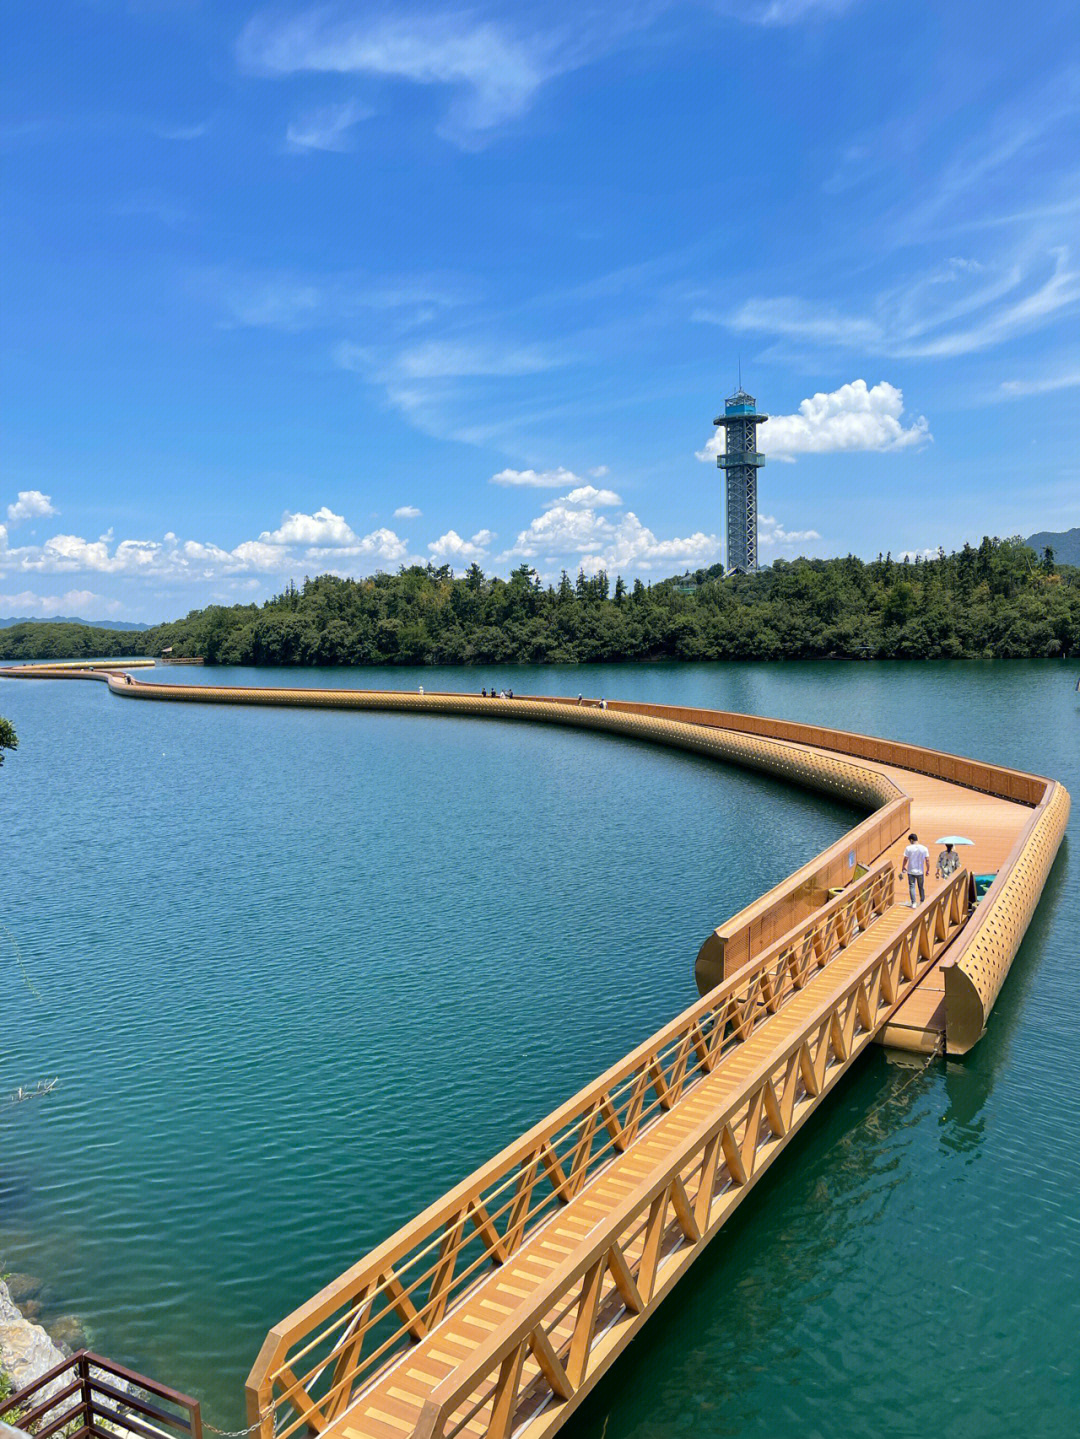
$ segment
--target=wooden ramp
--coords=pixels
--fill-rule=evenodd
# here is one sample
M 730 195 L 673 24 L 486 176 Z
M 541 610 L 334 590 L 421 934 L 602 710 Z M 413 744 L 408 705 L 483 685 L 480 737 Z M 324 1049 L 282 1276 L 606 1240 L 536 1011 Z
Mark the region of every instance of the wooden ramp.
M 452 1436 L 548 1435 L 565 1420 L 764 1171 L 959 931 L 969 914 L 970 881 L 963 870 L 916 911 L 896 901 L 894 866 L 884 862 L 686 1013 L 270 1333 L 249 1384 L 250 1419 L 281 1439 L 305 1429 L 354 1439 L 447 1439 Z

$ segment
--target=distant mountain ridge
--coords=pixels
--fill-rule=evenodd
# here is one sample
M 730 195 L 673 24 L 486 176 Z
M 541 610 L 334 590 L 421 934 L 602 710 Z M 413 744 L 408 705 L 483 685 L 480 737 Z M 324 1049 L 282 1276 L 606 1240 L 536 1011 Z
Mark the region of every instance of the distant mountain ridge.
M 56 616 L 52 617 L 15 616 L 11 617 L 0 617 L 0 628 L 7 628 L 24 623 L 39 624 L 71 624 L 116 631 L 144 631 L 152 627 L 147 623 L 118 621 L 106 619 L 100 620 L 89 620 L 77 617 Z
M 1048 547 L 1053 549 L 1056 562 L 1067 565 L 1080 566 L 1080 526 L 1064 532 L 1039 532 L 1026 539 L 1026 543 L 1041 555 L 1043 550 Z

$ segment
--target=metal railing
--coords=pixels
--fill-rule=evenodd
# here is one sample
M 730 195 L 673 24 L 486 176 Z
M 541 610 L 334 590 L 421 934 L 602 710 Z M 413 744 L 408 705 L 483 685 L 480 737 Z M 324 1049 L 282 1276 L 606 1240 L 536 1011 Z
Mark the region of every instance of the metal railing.
M 81 1350 L 0 1404 L 0 1420 L 17 1431 L 43 1439 L 59 1434 L 65 1439 L 174 1439 L 203 1439 L 200 1405 L 197 1401 L 87 1350 Z

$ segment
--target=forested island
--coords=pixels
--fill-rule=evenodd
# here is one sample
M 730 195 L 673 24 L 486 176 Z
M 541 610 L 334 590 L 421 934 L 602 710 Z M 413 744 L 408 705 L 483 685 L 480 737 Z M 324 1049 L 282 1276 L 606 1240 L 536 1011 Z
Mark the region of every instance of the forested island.
M 720 565 L 649 584 L 580 573 L 546 586 L 526 564 L 505 579 L 486 576 L 476 563 L 459 577 L 447 566 L 414 566 L 357 580 L 322 575 L 293 585 L 261 605 L 211 606 L 139 633 L 36 622 L 0 630 L 0 659 L 15 660 L 172 654 L 176 657 L 201 657 L 210 665 L 393 665 L 602 662 L 606 661 L 851 658 L 1058 658 L 1080 653 L 1080 569 L 1058 566 L 1050 549 L 1039 555 L 1019 539 L 987 539 L 952 554 L 898 561 L 887 555 L 867 564 L 857 558 L 780 560 L 755 574 L 725 576 Z

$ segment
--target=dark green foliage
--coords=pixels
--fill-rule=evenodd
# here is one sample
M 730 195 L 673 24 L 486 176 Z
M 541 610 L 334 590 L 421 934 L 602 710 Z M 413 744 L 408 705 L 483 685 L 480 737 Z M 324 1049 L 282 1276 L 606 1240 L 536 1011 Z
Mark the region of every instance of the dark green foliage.
M 0 659 L 159 654 L 170 645 L 176 656 L 203 656 L 208 664 L 303 665 L 566 663 L 676 658 L 697 659 L 1048 657 L 1080 654 L 1080 572 L 1037 555 L 1019 540 L 987 540 L 926 561 L 894 561 L 890 555 L 867 564 L 856 558 L 780 561 L 756 574 L 724 577 L 719 565 L 648 586 L 637 579 L 629 590 L 620 577 L 565 575 L 546 589 L 526 564 L 505 579 L 487 578 L 475 564 L 458 579 L 447 566 L 416 566 L 355 581 L 326 576 L 305 580 L 260 606 L 211 607 L 137 635 L 37 624 L 0 632 Z
M 14 750 L 19 746 L 15 729 L 9 721 L 0 716 L 0 767 L 4 760 L 4 750 Z

